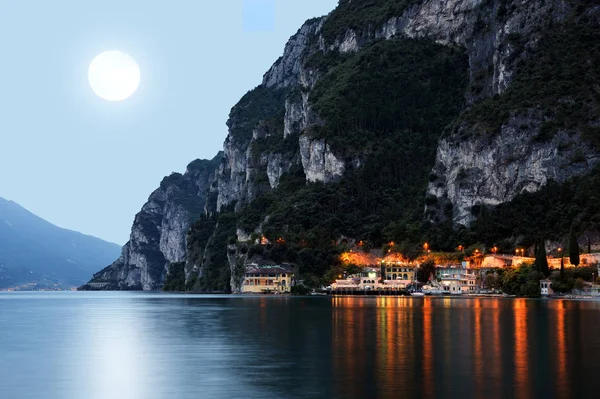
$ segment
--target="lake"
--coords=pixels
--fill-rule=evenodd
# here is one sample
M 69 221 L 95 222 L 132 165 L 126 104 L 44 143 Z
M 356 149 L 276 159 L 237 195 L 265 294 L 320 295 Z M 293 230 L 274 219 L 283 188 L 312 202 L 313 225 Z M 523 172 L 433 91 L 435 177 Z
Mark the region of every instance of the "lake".
M 202 296 L 132 293 L 0 293 L 0 398 L 105 398 L 109 399 L 196 398 L 547 398 L 597 397 L 600 387 L 600 302 L 546 300 L 378 297 L 274 297 Z

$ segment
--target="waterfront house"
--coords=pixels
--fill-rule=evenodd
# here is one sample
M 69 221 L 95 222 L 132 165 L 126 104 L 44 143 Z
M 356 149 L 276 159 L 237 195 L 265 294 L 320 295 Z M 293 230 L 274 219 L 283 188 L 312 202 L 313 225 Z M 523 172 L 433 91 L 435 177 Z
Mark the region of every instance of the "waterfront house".
M 378 289 L 380 286 L 380 275 L 379 270 L 375 268 L 365 267 L 359 273 L 343 278 L 337 279 L 331 286 L 333 291 L 340 290 L 357 290 L 366 291 Z
M 414 271 L 406 269 L 406 272 L 397 270 L 403 270 L 403 267 L 396 267 L 396 272 L 390 265 L 390 279 L 386 279 L 382 280 L 382 270 L 385 274 L 385 266 L 380 269 L 367 267 L 362 269 L 360 273 L 343 278 L 337 279 L 331 286 L 332 291 L 374 291 L 378 290 L 395 291 L 403 290 L 413 283 Z M 404 279 L 405 273 L 408 278 Z
M 241 289 L 242 293 L 289 293 L 294 281 L 295 273 L 291 267 L 284 265 L 263 265 L 251 264 L 246 269 Z
M 386 281 L 402 280 L 412 282 L 415 278 L 415 268 L 413 265 L 405 264 L 400 262 L 382 263 L 382 271 Z
M 441 282 L 443 293 L 456 294 L 460 294 L 474 292 L 476 288 L 476 282 L 477 278 L 475 273 L 472 272 L 469 268 L 461 266 L 455 267 L 449 266 L 451 267 L 438 267 L 436 270 L 436 277 Z
M 547 279 L 543 279 L 545 280 L 540 280 L 540 283 L 541 295 L 551 295 L 555 293 L 551 287 L 551 280 Z

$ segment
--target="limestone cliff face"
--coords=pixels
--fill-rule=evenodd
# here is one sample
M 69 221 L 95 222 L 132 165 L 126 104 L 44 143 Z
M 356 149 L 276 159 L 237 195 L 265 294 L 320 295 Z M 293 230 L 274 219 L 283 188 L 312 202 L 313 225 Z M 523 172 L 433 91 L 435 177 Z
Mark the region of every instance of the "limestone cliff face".
M 193 161 L 183 175 L 175 173 L 163 180 L 160 187 L 151 194 L 147 202 L 136 216 L 132 228 L 130 239 L 124 246 L 120 257 L 111 265 L 96 274 L 90 282 L 95 286 L 105 289 L 132 290 L 156 290 L 161 288 L 170 263 L 182 262 L 186 260 L 186 238 L 190 225 L 203 211 L 216 166 L 220 163 L 221 154 L 211 161 Z M 94 288 L 88 284 L 83 289 Z
M 538 191 L 551 180 L 562 183 L 573 177 L 590 172 L 598 162 L 598 151 L 582 138 L 582 129 L 575 125 L 562 128 L 550 137 L 540 140 L 544 126 L 552 121 L 553 110 L 546 109 L 538 104 L 534 104 L 525 110 L 511 110 L 496 134 L 490 134 L 482 127 L 469 125 L 463 122 L 449 130 L 440 141 L 437 152 L 436 163 L 433 169 L 427 191 L 426 217 L 435 223 L 450 218 L 455 226 L 469 226 L 477 218 L 477 205 L 488 205 L 493 206 L 510 201 L 521 193 Z M 490 21 L 487 32 L 476 34 L 473 41 L 465 40 L 463 35 L 449 36 L 442 30 L 435 33 L 438 40 L 460 43 L 470 49 L 470 56 L 472 89 L 467 95 L 471 103 L 476 100 L 505 92 L 510 86 L 514 77 L 517 60 L 534 56 L 544 39 L 540 31 L 562 21 L 572 10 L 574 3 L 567 1 L 540 1 L 520 2 L 514 1 L 504 5 L 510 10 L 503 18 Z M 392 26 L 391 30 L 400 28 L 414 35 L 419 35 L 426 27 L 398 19 Z M 464 28 L 470 23 L 462 21 L 457 32 L 467 32 L 476 28 Z M 586 11 L 590 18 L 598 18 L 598 7 Z M 483 72 L 486 65 L 491 74 Z
M 277 187 L 282 174 L 301 163 L 294 147 L 298 147 L 298 137 L 307 127 L 318 119 L 311 114 L 308 99 L 310 90 L 316 81 L 316 72 L 305 66 L 306 57 L 310 54 L 313 40 L 318 34 L 324 19 L 319 18 L 307 22 L 301 28 L 287 43 L 283 55 L 264 76 L 262 85 L 246 96 L 252 97 L 248 102 L 244 98 L 233 108 L 228 122 L 229 132 L 224 144 L 224 161 L 217 174 L 218 186 L 217 211 L 235 202 L 237 211 L 253 199 L 264 187 L 259 186 L 267 180 L 270 189 Z M 245 111 L 254 104 L 265 100 L 269 98 L 268 103 L 263 106 L 264 115 L 253 121 L 257 124 L 248 126 L 248 120 L 255 119 L 256 115 L 250 115 Z M 295 142 L 285 150 L 275 148 L 272 144 L 292 137 Z M 244 130 L 252 130 L 251 138 L 245 138 Z
M 306 61 L 316 52 L 333 53 L 357 52 L 376 40 L 388 40 L 400 36 L 416 38 L 428 38 L 445 45 L 454 45 L 466 48 L 469 58 L 471 87 L 465 95 L 469 103 L 503 92 L 511 81 L 516 62 L 528 46 L 540 39 L 538 31 L 550 21 L 560 21 L 570 9 L 568 3 L 562 0 L 539 0 L 531 1 L 509 0 L 425 0 L 415 2 L 400 15 L 391 18 L 380 26 L 370 25 L 364 30 L 348 29 L 332 40 L 326 40 L 322 33 L 323 26 L 331 16 L 310 20 L 288 41 L 283 54 L 264 76 L 261 88 L 269 91 L 280 90 L 286 91 L 280 109 L 283 119 L 283 128 L 277 134 L 283 139 L 297 134 L 301 163 L 308 182 L 328 182 L 337 180 L 349 166 L 340 154 L 335 154 L 323 140 L 313 140 L 307 132 L 307 127 L 324 123 L 310 108 L 310 93 L 319 78 L 319 71 Z M 276 187 L 281 174 L 295 165 L 297 158 L 270 150 L 259 155 L 266 166 L 248 173 L 250 158 L 248 151 L 256 141 L 256 135 L 250 140 L 240 140 L 235 131 L 240 122 L 233 114 L 229 121 L 230 133 L 225 142 L 225 162 L 219 171 L 218 210 L 234 202 L 237 210 L 254 197 L 256 190 L 254 175 L 259 182 L 266 174 L 271 188 Z M 515 46 L 512 41 L 516 35 L 529 38 L 525 46 Z M 360 164 L 361 160 L 357 159 L 352 162 Z
M 331 150 L 329 146 L 323 139 L 317 140 L 313 140 L 307 135 L 300 136 L 300 150 L 303 168 L 308 182 L 329 182 L 337 180 L 343 175 L 345 168 L 345 164 L 343 160 L 338 158 Z
M 536 192 L 552 180 L 561 183 L 572 177 L 588 172 L 599 162 L 600 158 L 578 135 L 574 136 L 567 131 L 561 131 L 552 140 L 540 142 L 530 139 L 539 133 L 541 121 L 532 116 L 524 118 L 513 117 L 503 126 L 500 133 L 492 138 L 474 139 L 463 141 L 455 141 L 449 138 L 442 139 L 438 147 L 436 164 L 433 170 L 427 192 L 428 197 L 436 204 L 428 206 L 427 210 L 429 218 L 436 222 L 451 216 L 455 226 L 461 225 L 468 226 L 475 220 L 477 213 L 473 211 L 476 205 L 496 205 L 510 201 L 523 192 Z

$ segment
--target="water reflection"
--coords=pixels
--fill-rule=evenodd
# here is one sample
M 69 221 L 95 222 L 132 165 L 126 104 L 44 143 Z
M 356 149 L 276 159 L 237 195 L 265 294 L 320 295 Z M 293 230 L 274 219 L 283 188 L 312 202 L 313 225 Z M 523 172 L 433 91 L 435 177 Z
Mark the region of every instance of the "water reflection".
M 514 369 L 515 391 L 515 397 L 522 398 L 527 397 L 528 367 L 527 360 L 528 362 L 527 321 L 527 315 L 526 300 L 522 299 L 517 299 L 513 301 L 514 333 L 514 359 L 515 365 Z
M 556 304 L 553 309 L 556 320 L 556 333 L 555 337 L 556 347 L 554 354 L 556 358 L 556 388 L 557 396 L 561 398 L 569 398 L 569 387 L 567 375 L 567 349 L 566 334 L 565 315 L 566 311 L 565 306 L 565 302 L 561 301 Z
M 208 297 L 118 294 L 110 295 L 75 295 L 71 297 L 8 297 L 0 294 L 0 398 L 176 398 L 180 399 L 248 397 L 273 398 L 480 398 L 593 397 L 600 387 L 596 374 L 600 367 L 600 303 L 487 299 L 381 297 L 292 298 L 288 297 Z
M 573 397 L 569 389 L 569 379 L 582 377 L 568 374 L 567 359 L 568 346 L 565 321 L 565 302 L 557 302 L 556 308 L 543 302 L 530 300 L 430 298 L 417 299 L 380 297 L 376 298 L 348 297 L 344 298 L 332 298 L 332 340 L 335 355 L 332 369 L 340 384 L 333 388 L 342 397 L 395 397 L 401 392 L 403 396 L 431 398 L 438 397 L 533 398 L 542 393 L 550 396 Z M 377 372 L 375 392 L 366 392 L 369 372 L 364 366 L 372 363 L 376 366 L 370 371 Z M 579 305 L 600 311 L 598 303 L 580 303 L 572 310 L 577 313 Z M 596 350 L 600 350 L 600 340 L 594 335 L 587 338 L 594 342 Z M 554 314 L 556 322 L 545 322 L 548 314 Z M 554 386 L 548 388 L 545 384 L 551 380 Z M 597 359 L 591 361 L 598 367 L 600 363 Z M 593 324 L 600 327 L 597 318 Z M 584 329 L 590 333 L 590 325 Z
M 433 367 L 434 363 L 433 338 L 432 331 L 432 319 L 434 308 L 432 305 L 432 300 L 429 298 L 424 298 L 423 303 L 423 380 L 422 389 L 425 397 L 433 397 L 434 391 L 433 392 L 434 382 L 434 371 Z

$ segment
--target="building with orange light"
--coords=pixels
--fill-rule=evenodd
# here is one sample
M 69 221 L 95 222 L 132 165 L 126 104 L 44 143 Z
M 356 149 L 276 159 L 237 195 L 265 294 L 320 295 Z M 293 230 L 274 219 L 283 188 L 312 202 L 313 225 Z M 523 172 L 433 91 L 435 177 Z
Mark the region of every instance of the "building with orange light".
M 289 293 L 294 283 L 295 273 L 291 267 L 276 265 L 261 266 L 253 264 L 246 268 L 241 288 L 241 293 L 260 293 L 264 294 L 277 293 Z
M 332 291 L 397 291 L 406 289 L 413 283 L 413 279 L 403 279 L 405 273 L 395 272 L 396 278 L 382 279 L 381 269 L 366 267 L 359 273 L 343 279 L 337 279 L 331 286 Z M 414 276 L 414 271 L 408 271 L 407 267 L 406 275 Z M 399 267 L 390 267 L 390 269 L 402 269 Z M 390 270 L 392 278 L 395 274 Z
M 468 263 L 466 261 L 465 264 L 457 267 L 438 267 L 436 270 L 436 276 L 440 283 L 441 284 L 443 293 L 455 294 L 474 293 L 476 289 L 476 285 L 477 277 L 473 270 L 467 267 Z
M 410 281 L 414 281 L 416 276 L 416 269 L 414 265 L 406 264 L 399 262 L 387 262 L 382 264 L 382 269 L 385 280 L 389 281 L 400 280 Z
M 379 270 L 375 268 L 365 267 L 361 272 L 343 279 L 337 279 L 332 285 L 331 283 L 332 290 L 357 290 L 366 291 L 378 289 L 380 285 L 380 274 Z

